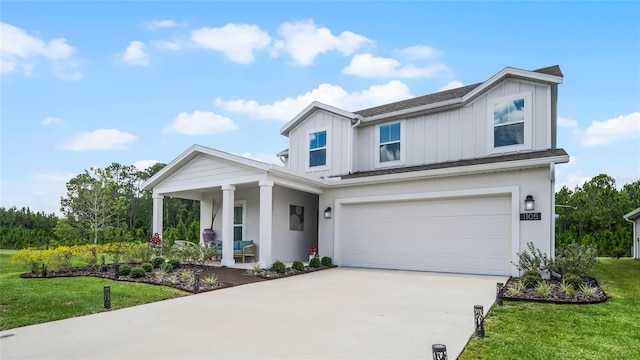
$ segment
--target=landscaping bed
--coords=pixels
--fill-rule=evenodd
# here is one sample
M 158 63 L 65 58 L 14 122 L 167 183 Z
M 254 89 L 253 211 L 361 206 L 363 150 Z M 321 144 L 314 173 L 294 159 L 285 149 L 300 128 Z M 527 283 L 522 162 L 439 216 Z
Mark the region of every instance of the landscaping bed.
M 504 287 L 503 300 L 536 302 L 566 304 L 590 304 L 599 303 L 607 301 L 607 296 L 595 279 L 587 277 L 583 278 L 585 284 L 592 292 L 590 297 L 579 289 L 575 289 L 575 296 L 569 296 L 562 286 L 562 282 L 554 279 L 550 280 L 544 280 L 549 286 L 549 292 L 548 296 L 541 296 L 539 292 L 536 288 L 524 288 L 516 291 L 520 279 L 515 277 L 510 277 Z
M 253 273 L 249 270 L 197 264 L 184 264 L 178 269 L 162 274 L 159 269 L 154 269 L 141 277 L 135 278 L 129 275 L 116 275 L 115 264 L 100 266 L 75 267 L 67 270 L 47 271 L 45 277 L 41 271 L 21 274 L 21 278 L 49 278 L 72 277 L 96 277 L 119 281 L 133 282 L 167 286 L 193 293 L 200 293 L 238 285 L 293 276 L 335 267 L 335 265 L 314 267 L 305 266 L 303 271 L 287 267 L 282 274 L 271 269 L 262 269 Z M 197 273 L 200 279 L 197 292 L 194 287 L 194 280 Z M 136 267 L 141 264 L 121 264 Z

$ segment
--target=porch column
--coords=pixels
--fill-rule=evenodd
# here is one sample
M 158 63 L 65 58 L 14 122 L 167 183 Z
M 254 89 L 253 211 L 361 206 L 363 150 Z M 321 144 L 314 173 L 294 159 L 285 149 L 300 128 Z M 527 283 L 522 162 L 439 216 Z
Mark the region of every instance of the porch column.
M 262 268 L 266 268 L 272 265 L 272 242 L 273 196 L 273 181 L 259 181 L 260 193 L 259 238 L 259 263 Z
M 233 254 L 233 238 L 234 234 L 233 232 L 234 210 L 234 198 L 235 186 L 231 185 L 224 185 L 222 188 L 223 195 L 222 204 L 222 234 L 223 251 L 221 265 L 226 266 L 233 266 L 235 262 Z
M 153 210 L 152 231 L 152 235 L 156 233 L 160 234 L 162 237 L 163 229 L 163 201 L 164 195 L 153 194 L 152 198 L 153 200 Z

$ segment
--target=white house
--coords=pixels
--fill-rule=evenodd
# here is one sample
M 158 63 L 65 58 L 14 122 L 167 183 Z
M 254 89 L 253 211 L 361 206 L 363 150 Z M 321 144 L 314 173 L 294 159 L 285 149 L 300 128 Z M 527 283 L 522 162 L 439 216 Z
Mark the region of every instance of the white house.
M 640 208 L 638 208 L 624 215 L 625 220 L 632 223 L 633 229 L 633 239 L 632 254 L 632 258 L 640 258 Z
M 279 259 L 285 261 L 306 260 L 309 247 L 317 244 L 321 256 L 331 256 L 336 264 L 345 266 L 479 274 L 518 275 L 512 263 L 529 242 L 551 255 L 554 248 L 554 198 L 555 164 L 569 162 L 568 154 L 556 145 L 558 83 L 562 84 L 563 76 L 558 65 L 532 71 L 507 68 L 481 83 L 353 112 L 314 102 L 281 128 L 281 134 L 289 138 L 289 148 L 279 153 L 285 166 L 270 165 L 195 144 L 142 185 L 144 189 L 153 190 L 154 208 L 153 232 L 162 233 L 163 198 L 169 196 L 201 201 L 201 228 L 209 228 L 214 199 L 223 203 L 212 227 L 223 244 L 222 265 L 233 266 L 232 240 L 254 240 L 258 249 L 258 261 L 264 267 Z

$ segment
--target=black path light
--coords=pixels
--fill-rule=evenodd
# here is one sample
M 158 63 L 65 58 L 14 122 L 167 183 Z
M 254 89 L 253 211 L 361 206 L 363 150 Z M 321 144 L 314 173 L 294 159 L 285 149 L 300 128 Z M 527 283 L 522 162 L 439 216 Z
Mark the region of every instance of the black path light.
M 481 305 L 474 305 L 474 310 L 475 330 L 475 334 L 480 337 L 484 337 L 485 334 L 484 329 L 484 319 L 483 306 Z
M 112 309 L 111 308 L 110 285 L 105 285 L 104 288 L 104 308 L 108 310 Z
M 496 304 L 499 305 L 503 305 L 503 304 L 504 284 L 500 282 L 497 282 L 496 287 Z
M 443 344 L 433 344 L 432 347 L 433 356 L 433 360 L 447 360 L 447 355 L 446 346 Z
M 119 264 L 115 264 L 114 269 L 114 278 L 117 279 L 119 278 L 119 269 L 120 265 Z
M 198 293 L 199 292 L 200 282 L 200 273 L 194 272 L 194 293 Z

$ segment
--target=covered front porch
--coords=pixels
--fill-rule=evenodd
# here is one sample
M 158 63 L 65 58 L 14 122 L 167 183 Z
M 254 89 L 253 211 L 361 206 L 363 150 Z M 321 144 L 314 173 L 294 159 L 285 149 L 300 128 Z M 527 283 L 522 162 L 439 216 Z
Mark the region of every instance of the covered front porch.
M 234 241 L 253 241 L 257 249 L 257 259 L 250 258 L 248 265 L 256 261 L 263 267 L 268 267 L 276 260 L 287 261 L 306 260 L 309 247 L 318 245 L 318 201 L 325 185 L 322 180 L 297 174 L 279 166 L 267 164 L 200 146 L 194 145 L 142 185 L 144 190 L 153 190 L 153 232 L 163 234 L 164 197 L 173 197 L 200 201 L 200 243 L 205 245 L 203 234 L 206 229 L 213 229 L 215 240 L 222 242 L 222 255 L 220 266 L 236 266 L 241 259 L 234 258 Z

